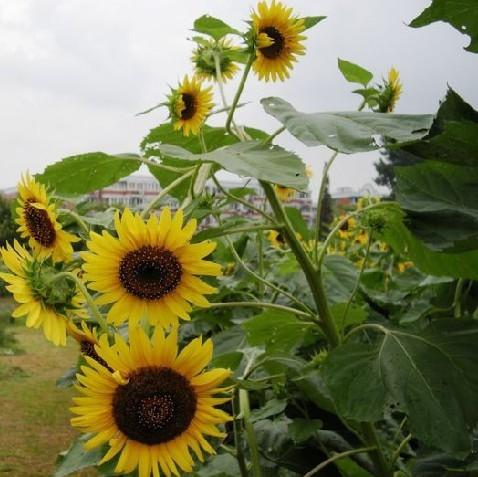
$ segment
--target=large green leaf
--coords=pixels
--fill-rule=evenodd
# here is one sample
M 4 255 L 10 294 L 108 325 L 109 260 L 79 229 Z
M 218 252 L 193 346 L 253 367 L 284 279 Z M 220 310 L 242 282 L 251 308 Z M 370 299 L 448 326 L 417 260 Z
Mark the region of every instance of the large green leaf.
M 345 344 L 329 353 L 324 369 L 324 376 L 339 412 L 351 419 L 374 421 L 380 418 L 385 404 L 390 401 L 409 416 L 409 425 L 414 435 L 429 445 L 445 450 L 458 456 L 465 456 L 471 449 L 471 431 L 478 420 L 478 408 L 475 404 L 478 397 L 478 380 L 476 374 L 476 365 L 478 361 L 478 323 L 453 320 L 438 320 L 419 335 L 399 330 L 385 330 L 374 344 Z
M 141 163 L 136 155 L 132 154 L 110 155 L 100 152 L 94 152 L 75 156 L 71 156 L 46 167 L 45 171 L 37 177 L 40 182 L 51 185 L 59 194 L 72 195 L 85 194 L 102 188 L 112 184 L 120 179 L 129 175 L 134 172 L 140 167 Z
M 168 144 L 180 146 L 192 153 L 197 154 L 202 152 L 201 144 L 197 136 L 184 136 L 181 131 L 174 130 L 172 123 L 164 123 L 150 130 L 147 136 L 141 142 L 140 147 L 143 153 L 147 157 L 160 157 L 163 165 L 178 167 L 183 167 L 191 165 L 186 161 L 162 156 L 158 148 L 163 144 Z M 235 144 L 239 141 L 235 136 L 228 134 L 225 128 L 219 127 L 212 127 L 205 125 L 203 128 L 203 134 L 208 150 L 213 150 L 223 146 Z M 165 187 L 180 176 L 179 172 L 170 171 L 149 165 L 150 172 L 158 179 L 162 187 Z M 182 198 L 186 195 L 191 183 L 191 179 L 187 179 L 172 191 L 171 195 L 177 198 Z M 257 129 L 251 128 L 245 128 L 246 133 L 251 137 L 255 139 L 262 140 L 266 138 L 267 134 Z
M 322 268 L 322 272 L 327 296 L 332 303 L 343 303 L 348 301 L 357 281 L 358 271 L 351 261 L 345 257 L 337 255 L 327 255 L 324 260 Z
M 218 165 L 228 171 L 241 176 L 252 177 L 262 180 L 301 190 L 306 190 L 308 182 L 304 164 L 298 156 L 278 146 L 263 145 L 258 141 L 248 141 L 219 148 L 209 153 L 193 154 L 182 147 L 166 144 L 158 145 L 157 149 L 163 156 L 181 160 L 185 160 L 201 162 L 211 162 Z
M 450 87 L 444 100 L 440 106 L 432 126 L 428 135 L 416 142 L 402 147 L 408 152 L 420 158 L 474 167 L 478 166 L 478 113 L 455 92 Z
M 89 435 L 85 435 L 78 438 L 73 442 L 68 450 L 58 455 L 57 466 L 53 477 L 64 477 L 84 469 L 97 465 L 103 456 L 105 452 L 103 448 L 97 448 L 87 452 L 84 447 L 85 441 L 92 437 Z
M 277 97 L 270 97 L 260 100 L 266 112 L 281 122 L 291 134 L 308 146 L 315 146 L 324 145 L 339 152 L 349 154 L 374 150 L 382 146 L 378 137 L 383 137 L 389 143 L 400 143 L 416 140 L 424 136 L 430 127 L 433 119 L 432 115 L 412 115 L 357 112 L 315 113 L 303 113 L 296 110 L 291 104 Z
M 478 280 L 478 250 L 467 251 L 458 253 L 440 252 L 434 251 L 427 247 L 421 241 L 414 237 L 410 231 L 405 225 L 403 212 L 397 208 L 387 207 L 386 218 L 386 225 L 381 233 L 377 233 L 377 237 L 389 244 L 397 253 L 403 253 L 407 255 L 422 272 L 438 276 L 444 276 L 458 278 L 466 278 Z
M 416 18 L 409 25 L 413 27 L 422 27 L 437 21 L 441 21 L 446 22 L 462 33 L 470 36 L 470 44 L 465 49 L 471 52 L 478 53 L 478 10 L 476 0 L 433 0 L 431 5 L 427 8 Z
M 402 208 L 409 213 L 409 226 L 413 233 L 432 249 L 441 250 L 460 251 L 478 249 L 478 168 L 467 167 L 450 164 L 429 161 L 410 167 L 396 167 L 397 185 L 397 198 Z
M 235 477 L 241 474 L 236 459 L 228 454 L 220 454 L 212 457 L 205 463 L 200 466 L 192 475 L 192 477 Z
M 241 35 L 241 32 L 231 27 L 221 20 L 206 14 L 195 20 L 193 30 L 200 33 L 206 34 L 210 36 L 216 40 L 218 40 L 229 34 Z
M 369 71 L 362 67 L 356 64 L 339 58 L 338 61 L 338 65 L 339 69 L 345 78 L 348 82 L 357 83 L 362 85 L 366 88 L 369 83 L 373 78 L 373 74 Z

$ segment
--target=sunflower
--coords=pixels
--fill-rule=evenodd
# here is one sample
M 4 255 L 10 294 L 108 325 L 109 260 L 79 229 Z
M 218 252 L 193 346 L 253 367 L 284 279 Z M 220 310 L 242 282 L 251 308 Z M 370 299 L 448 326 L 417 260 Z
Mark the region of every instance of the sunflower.
M 219 63 L 222 81 L 231 80 L 239 69 L 236 63 L 232 60 L 231 55 L 237 48 L 233 47 L 230 41 L 223 38 L 219 42 L 202 39 L 195 50 L 193 52 L 192 61 L 195 66 L 195 72 L 197 77 L 202 80 L 210 80 L 217 81 L 215 56 L 219 57 Z
M 267 237 L 272 247 L 279 250 L 284 249 L 287 245 L 287 244 L 284 237 L 283 236 L 279 231 L 275 230 L 270 230 L 267 236 Z
M 13 294 L 14 298 L 20 304 L 11 314 L 15 318 L 26 316 L 26 326 L 36 328 L 42 327 L 45 337 L 57 346 L 66 344 L 66 332 L 69 315 L 83 316 L 84 311 L 80 308 L 83 302 L 74 285 L 66 280 L 61 281 L 49 282 L 47 278 L 51 278 L 58 272 L 49 261 L 38 261 L 23 247 L 16 240 L 13 247 L 7 243 L 6 248 L 0 249 L 0 253 L 5 264 L 12 273 L 0 273 L 0 277 L 8 284 L 6 288 Z
M 41 259 L 50 256 L 56 261 L 67 261 L 71 258 L 73 251 L 71 243 L 79 240 L 78 238 L 64 231 L 61 225 L 57 220 L 55 206 L 49 202 L 45 186 L 37 182 L 27 173 L 22 178 L 18 186 L 18 201 L 20 206 L 16 210 L 18 217 L 16 221 L 19 226 L 18 230 L 21 234 L 22 238 L 27 238 L 30 246 L 36 252 L 37 257 Z
M 102 235 L 91 233 L 91 238 L 87 243 L 88 251 L 83 253 L 85 278 L 90 288 L 103 294 L 96 300 L 99 305 L 114 303 L 107 315 L 108 322 L 119 324 L 129 318 L 135 324 L 145 315 L 153 325 L 159 324 L 165 327 L 178 321 L 177 316 L 188 321 L 191 308 L 189 302 L 201 307 L 206 307 L 210 304 L 203 295 L 213 293 L 217 290 L 196 277 L 197 274 L 217 276 L 221 273 L 220 265 L 202 259 L 215 250 L 216 242 L 206 241 L 194 244 L 189 244 L 196 227 L 196 220 L 191 220 L 183 227 L 183 213 L 181 209 L 172 217 L 170 208 L 164 208 L 159 218 L 153 214 L 146 223 L 138 214 L 134 214 L 127 208 L 120 218 L 119 211 L 115 217 L 116 238 L 104 230 Z
M 403 90 L 403 86 L 400 80 L 399 72 L 395 68 L 391 68 L 388 74 L 388 79 L 385 83 L 379 96 L 379 111 L 385 113 L 389 113 L 393 112 L 398 101 L 401 95 Z
M 274 188 L 277 195 L 282 202 L 287 202 L 294 198 L 296 193 L 295 189 L 282 186 L 278 185 L 275 185 Z
M 202 84 L 200 80 L 197 76 L 193 76 L 190 80 L 186 75 L 181 83 L 179 84 L 178 88 L 172 91 L 168 98 L 168 102 L 170 114 L 173 124 L 175 130 L 182 129 L 184 135 L 187 136 L 191 133 L 196 136 L 199 132 L 203 122 L 213 106 L 213 96 L 212 87 L 202 88 Z
M 79 343 L 81 353 L 84 357 L 88 356 L 106 367 L 108 367 L 107 363 L 99 357 L 95 350 L 95 346 L 99 344 L 98 334 L 96 328 L 89 328 L 85 320 L 81 320 L 81 329 L 72 321 L 68 322 L 67 327 L 67 334 L 75 339 Z
M 353 236 L 354 232 L 357 227 L 357 222 L 355 218 L 351 217 L 342 225 L 338 232 L 340 238 L 343 239 L 347 239 Z M 340 216 L 339 220 L 344 220 L 342 219 L 346 216 L 342 216 L 344 215 Z
M 109 370 L 93 359 L 86 357 L 88 365 L 81 368 L 83 374 L 76 375 L 80 384 L 77 388 L 82 395 L 73 399 L 75 404 L 71 411 L 76 415 L 70 422 L 81 431 L 96 434 L 84 444 L 88 450 L 108 442 L 109 449 L 100 463 L 106 462 L 120 454 L 115 469 L 116 473 L 131 473 L 137 468 L 139 477 L 159 477 L 161 471 L 166 475 L 179 475 L 178 468 L 185 472 L 191 472 L 194 464 L 190 449 L 202 463 L 204 453 L 215 453 L 205 436 L 222 438 L 226 435 L 216 427 L 232 419 L 225 412 L 214 407 L 227 402 L 229 398 L 212 396 L 228 389 L 217 387 L 231 374 L 229 370 L 220 368 L 203 371 L 212 358 L 213 346 L 210 339 L 203 343 L 201 338 L 193 339 L 178 355 L 177 340 L 177 327 L 166 337 L 161 327 L 157 327 L 151 340 L 140 327 L 130 328 L 129 345 L 117 334 L 115 338 L 115 345 L 110 346 L 106 335 L 100 336 L 100 345 L 96 346 L 97 354 L 110 366 Z
M 260 2 L 257 7 L 257 12 L 252 12 L 252 22 L 253 30 L 256 40 L 256 58 L 252 67 L 260 79 L 276 81 L 278 78 L 282 81 L 289 77 L 289 72 L 293 67 L 293 63 L 297 61 L 296 56 L 305 54 L 305 47 L 302 43 L 306 37 L 301 34 L 305 29 L 304 20 L 292 16 L 292 9 L 285 6 L 281 3 L 273 0 L 269 7 L 266 1 Z

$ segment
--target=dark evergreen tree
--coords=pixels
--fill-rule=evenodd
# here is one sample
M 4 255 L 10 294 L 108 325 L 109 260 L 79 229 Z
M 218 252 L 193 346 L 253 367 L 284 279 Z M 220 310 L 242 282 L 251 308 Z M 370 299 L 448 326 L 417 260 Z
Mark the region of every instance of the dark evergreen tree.
M 0 246 L 4 246 L 7 241 L 11 243 L 17 237 L 16 232 L 16 225 L 14 221 L 14 217 L 12 211 L 12 201 L 7 199 L 0 194 Z

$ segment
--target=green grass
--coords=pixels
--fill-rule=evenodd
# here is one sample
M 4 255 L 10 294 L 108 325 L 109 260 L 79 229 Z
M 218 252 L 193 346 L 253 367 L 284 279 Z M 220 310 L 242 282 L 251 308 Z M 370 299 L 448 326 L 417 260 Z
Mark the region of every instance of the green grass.
M 76 433 L 69 425 L 72 390 L 56 388 L 55 381 L 77 361 L 77 345 L 70 340 L 66 348 L 56 347 L 46 341 L 40 330 L 27 329 L 20 324 L 7 324 L 6 330 L 13 333 L 24 353 L 20 355 L 0 356 L 0 477 L 48 477 L 52 475 L 57 454 L 68 447 Z M 0 300 L 0 321 L 9 321 L 9 314 L 4 311 L 11 305 L 4 300 Z M 83 472 L 79 475 L 84 477 L 97 474 Z

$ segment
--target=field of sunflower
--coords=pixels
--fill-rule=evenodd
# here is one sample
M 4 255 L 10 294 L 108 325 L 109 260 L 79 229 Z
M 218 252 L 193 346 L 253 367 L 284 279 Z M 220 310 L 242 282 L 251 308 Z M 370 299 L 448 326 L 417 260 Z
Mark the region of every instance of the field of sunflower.
M 10 315 L 24 325 L 21 338 L 34 327 L 33 341 L 43 336 L 60 364 L 76 360 L 58 382 L 67 392 L 36 386 L 60 407 L 57 411 L 48 397 L 41 398 L 48 420 L 70 413 L 71 430 L 53 426 L 55 449 L 60 435 L 73 439 L 57 457 L 54 477 L 86 472 L 102 476 L 156 477 L 188 474 L 197 477 L 428 477 L 477 475 L 478 312 L 478 113 L 450 87 L 436 114 L 405 115 L 392 113 L 403 89 L 395 67 L 382 82 L 373 84 L 373 74 L 357 64 L 339 59 L 339 69 L 362 100 L 357 112 L 302 113 L 280 97 L 261 99 L 265 112 L 281 124 L 272 134 L 236 123 L 235 114 L 246 94 L 247 78 L 253 74 L 265 82 L 288 80 L 300 56 L 306 53 L 307 30 L 319 24 L 325 17 L 302 17 L 280 1 L 264 0 L 252 11 L 245 31 L 236 30 L 221 20 L 205 14 L 194 22 L 193 74 L 186 75 L 162 103 L 141 114 L 166 107 L 169 120 L 150 131 L 140 144 L 140 154 L 88 153 L 63 159 L 36 176 L 24 173 L 19 182 L 16 215 L 20 238 L 2 247 L 0 277 L 16 304 Z M 413 155 L 410 164 L 396 168 L 395 201 L 363 196 L 354 206 L 341 210 L 329 224 L 321 220 L 329 170 L 338 156 L 383 148 Z M 114 183 L 145 165 L 161 185 L 161 191 L 143 210 L 117 209 L 81 212 L 81 196 Z M 297 154 L 273 143 L 285 130 L 308 147 L 324 146 L 332 150 L 318 187 L 317 218 L 311 226 L 288 202 L 314 180 Z M 436 0 L 411 23 L 417 28 L 442 19 L 471 36 L 470 53 L 478 53 L 478 20 L 474 0 Z M 225 191 L 217 172 L 222 170 L 257 180 L 265 195 L 264 207 L 251 202 L 248 187 Z M 0 391 L 5 409 L 13 404 L 9 385 L 26 403 L 41 397 L 31 395 L 32 390 L 10 379 Z M 235 201 L 261 217 L 258 221 L 224 214 Z M 50 358 L 27 345 L 38 366 L 45 366 Z M 225 83 L 236 75 L 241 78 L 229 101 Z M 207 124 L 212 115 L 224 115 L 223 128 Z M 169 196 L 180 202 L 177 211 L 166 205 Z M 207 182 L 214 182 L 222 194 L 210 194 Z M 38 462 L 31 475 L 45 475 Z M 0 466 L 0 471 L 15 476 L 15 469 Z M 215 105 L 214 87 L 222 103 Z M 67 410 L 63 397 L 72 397 Z M 3 419 L 13 430 L 15 421 Z

